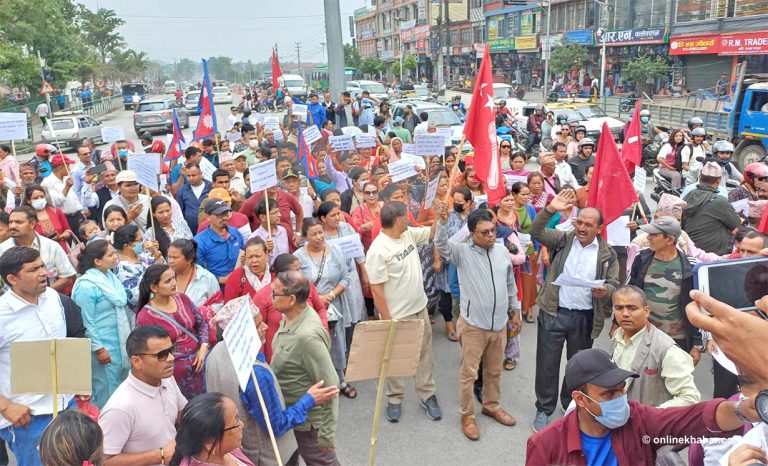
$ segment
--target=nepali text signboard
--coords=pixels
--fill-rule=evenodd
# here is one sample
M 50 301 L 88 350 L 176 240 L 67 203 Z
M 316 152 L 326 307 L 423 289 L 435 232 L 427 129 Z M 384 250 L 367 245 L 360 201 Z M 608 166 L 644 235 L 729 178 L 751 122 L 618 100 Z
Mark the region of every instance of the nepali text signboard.
M 726 34 L 721 35 L 720 40 L 720 48 L 719 55 L 741 55 L 764 54 L 768 54 L 768 31 Z
M 703 35 L 685 36 L 670 37 L 669 55 L 687 55 L 710 54 L 715 54 L 719 53 L 720 47 L 720 36 L 717 34 L 707 34 Z
M 607 31 L 598 41 L 601 46 L 605 40 L 607 46 L 621 46 L 665 43 L 667 38 L 665 26 L 660 28 L 642 28 L 614 31 Z

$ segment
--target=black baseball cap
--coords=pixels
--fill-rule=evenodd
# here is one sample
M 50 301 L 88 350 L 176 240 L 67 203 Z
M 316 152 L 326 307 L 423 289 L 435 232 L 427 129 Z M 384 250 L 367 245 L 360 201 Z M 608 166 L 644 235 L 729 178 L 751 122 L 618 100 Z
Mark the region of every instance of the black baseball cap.
M 213 215 L 220 215 L 232 210 L 231 208 L 225 201 L 219 200 L 210 200 L 206 205 L 204 210 L 206 214 Z
M 609 354 L 603 350 L 598 348 L 592 348 L 581 350 L 568 361 L 566 366 L 565 383 L 568 388 L 569 392 L 574 390 L 583 385 L 588 383 L 603 387 L 610 387 L 618 384 L 630 377 L 637 378 L 638 374 L 619 368 Z

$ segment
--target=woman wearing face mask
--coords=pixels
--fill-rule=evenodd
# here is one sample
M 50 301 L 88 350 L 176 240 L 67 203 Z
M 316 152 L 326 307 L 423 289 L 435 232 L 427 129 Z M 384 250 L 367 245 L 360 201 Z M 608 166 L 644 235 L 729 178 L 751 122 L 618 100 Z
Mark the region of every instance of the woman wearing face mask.
M 113 236 L 113 244 L 118 253 L 118 261 L 115 273 L 127 292 L 129 308 L 136 313 L 139 296 L 139 285 L 144 274 L 149 266 L 162 259 L 157 242 L 153 241 L 143 241 L 139 228 L 133 224 L 127 224 L 117 229 Z
M 369 173 L 363 168 L 358 167 L 353 169 L 348 173 L 353 182 L 353 189 L 346 190 L 341 196 L 341 210 L 347 213 L 351 214 L 353 211 L 364 203 L 363 186 L 369 181 L 370 177 Z
M 37 217 L 37 221 L 35 229 L 38 234 L 57 242 L 63 248 L 66 253 L 70 252 L 68 241 L 72 239 L 72 233 L 69 229 L 69 224 L 61 209 L 49 206 L 46 198 L 46 194 L 43 188 L 38 185 L 33 185 L 25 188 L 24 197 L 24 205 L 30 206 L 35 210 Z
M 167 258 L 168 254 L 168 249 L 171 243 L 179 239 L 192 239 L 193 236 L 187 223 L 182 216 L 173 216 L 171 203 L 168 198 L 161 196 L 156 196 L 151 199 L 150 208 L 147 217 L 147 225 L 150 226 L 145 233 L 145 237 L 146 241 L 157 241 L 159 250 L 163 257 Z
M 72 298 L 80 308 L 87 336 L 90 340 L 92 351 L 91 361 L 92 369 L 92 402 L 102 409 L 110 396 L 128 375 L 130 368 L 130 362 L 125 347 L 127 338 L 134 326 L 134 313 L 127 307 L 128 300 L 125 287 L 112 271 L 117 266 L 117 253 L 114 247 L 106 240 L 99 239 L 89 243 L 78 257 L 78 271 L 81 275 L 76 281 L 72 291 Z

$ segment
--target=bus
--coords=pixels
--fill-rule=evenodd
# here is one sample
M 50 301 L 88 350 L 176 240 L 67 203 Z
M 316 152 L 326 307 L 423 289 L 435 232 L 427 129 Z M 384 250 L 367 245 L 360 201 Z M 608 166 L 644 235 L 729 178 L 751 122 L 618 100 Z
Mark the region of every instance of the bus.
M 125 110 L 130 110 L 133 108 L 132 97 L 134 93 L 138 93 L 141 100 L 143 100 L 147 92 L 147 86 L 142 83 L 132 83 L 128 84 L 124 84 L 122 87 L 122 95 L 124 103 Z
M 324 64 L 316 67 L 314 71 L 311 73 L 310 82 L 313 88 L 326 90 L 329 89 L 329 79 L 328 66 Z M 345 83 L 353 79 L 357 68 L 351 67 L 345 67 Z

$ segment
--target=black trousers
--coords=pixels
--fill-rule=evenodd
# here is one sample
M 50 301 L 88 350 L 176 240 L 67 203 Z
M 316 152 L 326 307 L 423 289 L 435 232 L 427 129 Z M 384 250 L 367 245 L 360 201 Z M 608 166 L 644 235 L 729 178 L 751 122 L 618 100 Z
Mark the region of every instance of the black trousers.
M 452 321 L 452 300 L 450 292 L 438 291 L 438 299 L 434 306 L 430 307 L 428 311 L 429 315 L 433 316 L 437 310 L 443 317 L 445 322 L 447 323 Z
M 567 344 L 566 351 L 568 360 L 580 350 L 591 348 L 593 344 L 592 334 L 593 314 L 592 310 L 571 310 L 558 307 L 556 317 L 544 311 L 539 312 L 538 323 L 535 386 L 537 411 L 542 411 L 548 416 L 552 415 L 555 409 L 557 400 L 560 368 L 563 346 Z M 571 393 L 566 387 L 564 380 L 560 396 L 561 404 L 565 410 L 571 401 Z
M 738 377 L 726 369 L 713 358 L 713 371 L 714 381 L 713 398 L 723 398 L 727 399 L 739 391 L 738 384 Z
M 530 154 L 531 150 L 535 145 L 540 143 L 541 141 L 541 137 L 540 133 L 534 132 L 529 132 L 527 141 L 526 146 L 526 154 Z

